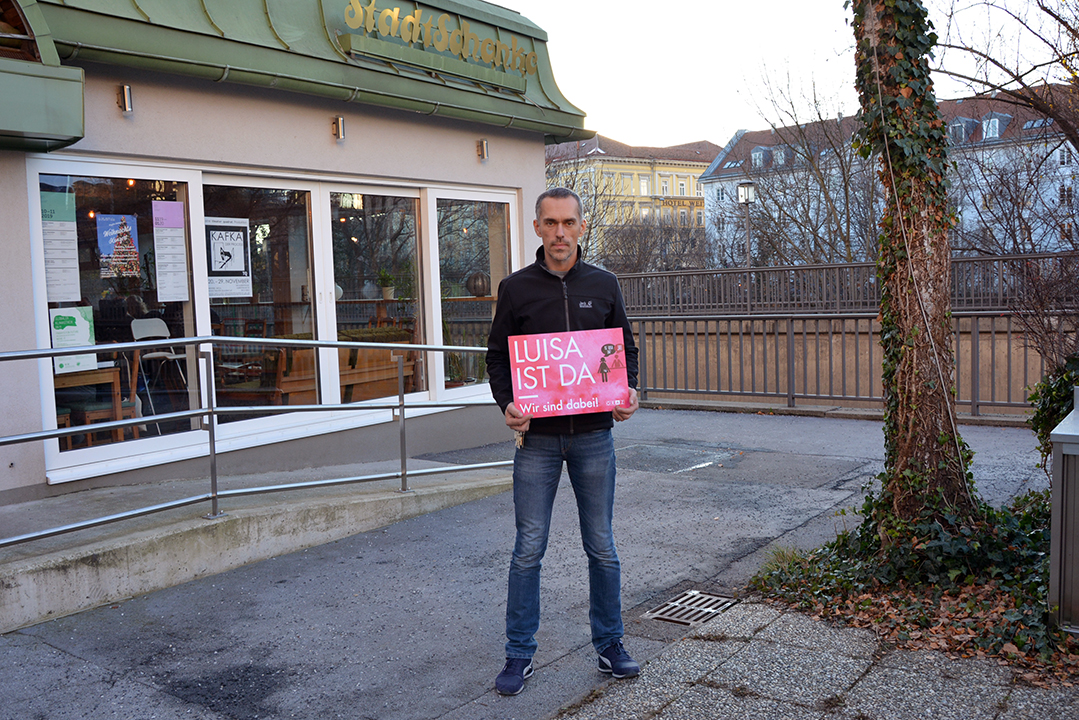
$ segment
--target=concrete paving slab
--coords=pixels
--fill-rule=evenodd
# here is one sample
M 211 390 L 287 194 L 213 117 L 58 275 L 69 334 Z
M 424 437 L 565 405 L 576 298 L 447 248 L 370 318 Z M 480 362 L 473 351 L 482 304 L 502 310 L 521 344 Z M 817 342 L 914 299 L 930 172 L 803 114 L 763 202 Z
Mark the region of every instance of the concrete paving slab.
M 996 720 L 1079 720 L 1079 687 L 1044 689 L 1035 689 L 1015 685 L 1004 702 L 1006 706 Z
M 844 695 L 873 664 L 869 658 L 856 658 L 841 654 L 811 650 L 752 639 L 743 651 L 721 665 L 709 675 L 709 680 L 721 687 L 783 702 L 791 702 L 805 706 L 816 707 L 828 700 Z
M 688 637 L 708 640 L 739 639 L 749 640 L 782 617 L 783 612 L 772 606 L 756 602 L 743 602 L 714 617 L 708 622 L 692 630 Z
M 820 711 L 795 704 L 715 687 L 698 686 L 666 707 L 656 716 L 654 720 L 700 720 L 705 717 L 711 720 L 776 720 L 780 718 L 787 720 L 820 720 L 828 715 Z
M 970 659 L 961 661 L 949 657 L 939 652 L 927 650 L 912 651 L 894 650 L 881 658 L 878 664 L 884 668 L 891 668 L 951 679 L 965 678 L 978 684 L 1004 686 L 1011 685 L 1013 681 L 1013 674 L 1011 670 L 992 660 Z
M 755 639 L 857 658 L 872 659 L 879 650 L 880 644 L 875 635 L 869 630 L 850 628 L 837 628 L 804 615 L 788 612 L 756 634 Z
M 873 667 L 847 695 L 845 707 L 848 712 L 867 716 L 880 720 L 908 720 L 930 718 L 937 720 L 992 720 L 1004 709 L 1008 690 L 1004 685 L 984 685 L 977 677 L 963 677 L 949 678 L 936 674 L 885 667 Z

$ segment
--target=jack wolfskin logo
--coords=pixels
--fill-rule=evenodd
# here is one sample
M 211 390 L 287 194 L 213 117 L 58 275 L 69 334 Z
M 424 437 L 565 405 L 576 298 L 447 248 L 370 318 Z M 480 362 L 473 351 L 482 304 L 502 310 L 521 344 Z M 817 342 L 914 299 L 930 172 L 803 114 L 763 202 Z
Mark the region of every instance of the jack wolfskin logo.
M 592 308 L 592 301 L 580 301 L 579 306 L 581 308 L 588 308 L 588 309 Z

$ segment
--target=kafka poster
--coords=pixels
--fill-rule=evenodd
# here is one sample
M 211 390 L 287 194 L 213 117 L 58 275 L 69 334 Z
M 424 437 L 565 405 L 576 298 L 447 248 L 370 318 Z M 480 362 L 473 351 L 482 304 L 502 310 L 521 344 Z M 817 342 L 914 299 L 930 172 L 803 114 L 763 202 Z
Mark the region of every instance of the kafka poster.
M 206 217 L 205 220 L 209 298 L 238 297 L 250 298 L 253 294 L 250 249 L 249 221 L 243 218 Z
M 521 411 L 535 418 L 611 411 L 628 403 L 629 393 L 623 333 L 619 328 L 530 335 L 509 336 L 509 344 L 514 402 Z
M 98 214 L 96 218 L 100 261 L 100 278 L 109 278 L 140 277 L 141 273 L 136 219 L 135 215 L 116 215 Z

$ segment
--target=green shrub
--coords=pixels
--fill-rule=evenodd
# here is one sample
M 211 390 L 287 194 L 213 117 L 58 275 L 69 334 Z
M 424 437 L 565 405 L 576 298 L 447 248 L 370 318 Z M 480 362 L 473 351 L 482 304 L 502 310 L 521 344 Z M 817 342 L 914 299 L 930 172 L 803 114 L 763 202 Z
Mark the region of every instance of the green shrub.
M 1028 421 L 1036 436 L 1041 457 L 1041 467 L 1048 472 L 1047 464 L 1052 452 L 1051 432 L 1074 408 L 1074 387 L 1079 384 L 1079 354 L 1067 359 L 1064 364 L 1044 377 L 1032 387 L 1028 399 L 1034 411 Z

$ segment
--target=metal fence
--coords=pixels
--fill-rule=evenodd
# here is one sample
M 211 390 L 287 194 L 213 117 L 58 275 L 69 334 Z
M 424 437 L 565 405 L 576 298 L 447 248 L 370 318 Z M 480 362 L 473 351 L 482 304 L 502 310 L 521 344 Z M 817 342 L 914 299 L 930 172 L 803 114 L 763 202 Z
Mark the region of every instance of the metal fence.
M 874 263 L 702 270 L 619 275 L 627 311 L 631 316 L 698 315 L 707 313 L 744 314 L 841 313 L 875 312 L 880 303 L 880 289 Z M 1061 262 L 1075 263 L 1079 253 L 984 257 L 953 257 L 951 263 L 952 308 L 957 310 L 1006 311 L 1013 306 L 1030 276 L 1043 274 Z
M 207 434 L 209 477 L 207 492 L 201 494 L 12 537 L 0 538 L 0 548 L 202 503 L 209 503 L 208 520 L 220 517 L 219 501 L 223 499 L 285 491 L 400 479 L 402 492 L 409 492 L 408 477 L 445 474 L 509 466 L 513 461 L 496 462 L 427 469 L 409 469 L 407 465 L 406 422 L 408 411 L 418 409 L 462 407 L 463 402 L 405 401 L 405 354 L 415 352 L 429 353 L 434 352 L 474 356 L 487 351 L 481 347 L 297 340 L 214 336 L 207 336 L 163 341 L 133 342 L 60 349 L 48 349 L 0 353 L 0 366 L 7 361 L 32 360 L 103 352 L 120 353 L 176 347 L 214 347 L 253 345 L 278 348 L 343 348 L 349 350 L 394 350 L 397 369 L 397 397 L 382 401 L 345 404 L 232 406 L 219 407 L 214 402 L 215 354 L 214 350 L 201 350 L 197 354 L 203 370 L 202 379 L 210 385 L 210 392 L 193 394 L 209 400 L 203 407 L 123 420 L 118 420 L 0 437 L 0 447 L 65 437 L 90 431 L 101 432 L 151 423 L 187 420 Z M 400 445 L 400 471 L 267 486 L 221 490 L 218 486 L 216 432 L 219 414 L 263 416 L 268 414 L 343 411 L 369 411 L 375 409 L 392 409 L 399 425 Z M 495 404 L 470 401 L 466 404 Z
M 836 313 L 832 314 L 794 314 L 718 316 L 712 315 L 637 317 L 630 319 L 640 348 L 640 398 L 715 399 L 784 402 L 788 405 L 829 403 L 855 407 L 882 407 L 880 326 L 875 313 Z M 1024 345 L 1021 331 L 1010 314 L 965 312 L 952 314 L 957 405 L 977 416 L 987 409 L 1006 414 L 1019 414 L 1027 408 L 1027 387 L 1040 380 L 1045 370 L 1039 354 Z

